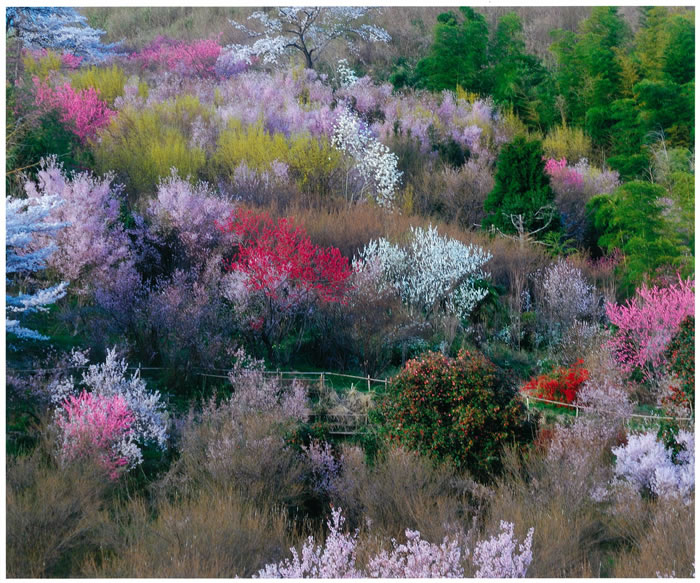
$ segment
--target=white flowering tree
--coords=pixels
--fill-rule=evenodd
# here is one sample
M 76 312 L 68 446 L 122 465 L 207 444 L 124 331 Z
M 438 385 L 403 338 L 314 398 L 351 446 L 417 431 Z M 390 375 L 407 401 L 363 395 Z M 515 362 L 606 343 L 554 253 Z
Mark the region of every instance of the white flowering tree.
M 428 316 L 442 310 L 465 320 L 480 301 L 486 297 L 488 291 L 477 284 L 488 277 L 481 267 L 491 258 L 490 254 L 479 247 L 441 236 L 435 227 L 424 229 L 411 227 L 411 240 L 405 248 L 395 245 L 383 238 L 369 243 L 363 250 L 353 266 L 356 271 L 363 271 L 376 263 L 380 264 L 380 285 L 390 286 L 397 290 L 402 299 L 411 309 Z
M 237 59 L 250 63 L 253 56 L 260 58 L 265 63 L 276 63 L 281 56 L 298 51 L 304 56 L 306 67 L 312 70 L 320 54 L 335 39 L 345 39 L 353 49 L 353 43 L 359 40 L 370 42 L 388 42 L 392 39 L 385 29 L 361 21 L 376 8 L 343 6 L 333 7 L 311 7 L 293 6 L 276 8 L 276 14 L 263 11 L 255 11 L 247 20 L 256 21 L 262 26 L 262 32 L 257 32 L 235 21 L 230 21 L 234 27 L 247 33 L 255 41 L 248 45 L 231 45 L 228 49 Z
M 60 7 L 7 7 L 6 12 L 6 36 L 19 39 L 15 69 L 16 78 L 20 52 L 22 47 L 37 49 L 46 48 L 69 51 L 89 62 L 101 61 L 114 54 L 115 44 L 102 44 L 101 37 L 105 34 L 104 30 L 92 28 L 87 23 L 87 19 L 74 8 Z
M 68 224 L 46 220 L 63 201 L 53 194 L 31 199 L 20 199 L 6 197 L 6 289 L 18 288 L 21 275 L 39 271 L 45 268 L 46 259 L 55 251 L 56 245 L 52 242 L 42 247 L 37 247 L 34 238 L 35 234 L 51 235 Z M 60 284 L 28 293 L 18 292 L 17 295 L 6 293 L 6 331 L 20 338 L 46 340 L 47 337 L 33 330 L 21 326 L 19 320 L 10 317 L 10 315 L 40 311 L 46 311 L 48 307 L 66 294 L 67 281 Z
M 398 169 L 398 158 L 389 148 L 376 139 L 364 123 L 347 108 L 343 108 L 334 125 L 332 140 L 332 145 L 345 154 L 349 162 L 346 168 L 346 177 L 345 192 L 346 200 L 353 202 L 356 195 L 355 191 L 351 187 L 351 181 L 354 172 L 359 180 L 359 197 L 371 194 L 375 199 L 379 206 L 391 209 L 402 174 Z

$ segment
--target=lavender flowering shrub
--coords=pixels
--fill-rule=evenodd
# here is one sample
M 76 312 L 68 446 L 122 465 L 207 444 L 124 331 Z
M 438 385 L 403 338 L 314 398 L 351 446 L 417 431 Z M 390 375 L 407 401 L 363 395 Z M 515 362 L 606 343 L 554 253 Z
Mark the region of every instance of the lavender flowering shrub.
M 639 490 L 649 492 L 661 498 L 678 497 L 688 503 L 692 500 L 694 489 L 694 434 L 680 429 L 677 440 L 682 450 L 676 455 L 659 440 L 654 432 L 629 435 L 627 444 L 611 450 L 616 458 L 615 475 L 625 480 Z
M 518 545 L 518 540 L 514 538 L 514 524 L 502 520 L 500 524 L 501 533 L 485 541 L 481 541 L 476 544 L 473 554 L 472 560 L 477 567 L 476 578 L 521 578 L 526 576 L 528 568 L 533 558 L 531 549 L 534 528 L 530 528 L 524 542 Z

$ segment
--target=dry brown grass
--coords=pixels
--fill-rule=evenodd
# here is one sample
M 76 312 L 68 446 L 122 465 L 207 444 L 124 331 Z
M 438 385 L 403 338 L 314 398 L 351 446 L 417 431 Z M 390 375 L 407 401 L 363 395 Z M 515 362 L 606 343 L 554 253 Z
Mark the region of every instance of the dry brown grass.
M 587 483 L 585 471 L 574 472 L 568 463 L 556 463 L 541 456 L 533 456 L 526 462 L 519 461 L 513 453 L 506 457 L 507 472 L 500 481 L 490 502 L 483 529 L 486 532 L 497 532 L 499 521 L 504 520 L 514 523 L 516 536 L 521 541 L 530 527 L 534 527 L 533 560 L 528 572 L 530 577 L 571 577 L 604 576 L 605 546 L 617 540 L 609 527 L 608 520 L 600 505 L 592 501 L 587 490 L 593 484 Z
M 205 577 L 250 577 L 269 562 L 278 560 L 287 554 L 290 544 L 285 513 L 253 500 L 232 487 L 222 486 L 213 490 L 203 491 L 195 497 L 163 502 L 156 507 L 157 516 L 153 520 L 144 500 L 135 500 L 128 504 L 122 517 L 122 544 L 115 554 L 102 556 L 102 560 L 89 559 L 83 566 L 83 575 L 94 577 L 149 577 L 153 578 L 176 577 L 184 578 Z
M 486 490 L 469 479 L 456 475 L 453 470 L 445 466 L 436 468 L 429 460 L 415 453 L 398 448 L 389 449 L 376 462 L 374 467 L 368 467 L 360 450 L 356 448 L 344 449 L 345 462 L 338 495 L 334 497 L 333 503 L 343 508 L 351 527 L 368 525 L 372 535 L 386 538 L 403 536 L 406 528 L 420 531 L 424 539 L 439 543 L 448 532 L 461 531 L 465 524 L 469 524 L 486 494 Z
M 695 573 L 695 557 L 694 502 L 688 507 L 678 500 L 642 500 L 637 497 L 632 504 L 628 504 L 617 514 L 614 525 L 631 545 L 630 550 L 615 558 L 614 568 L 612 573 L 613 577 L 636 578 L 654 578 L 658 574 L 669 576 L 674 572 L 676 577 L 693 577 Z
M 88 465 L 74 465 L 69 468 L 61 468 L 39 449 L 31 456 L 8 459 L 6 508 L 7 514 L 7 576 L 25 578 L 69 576 L 84 556 L 99 549 L 112 547 L 116 534 L 105 511 L 108 486 L 104 475 Z

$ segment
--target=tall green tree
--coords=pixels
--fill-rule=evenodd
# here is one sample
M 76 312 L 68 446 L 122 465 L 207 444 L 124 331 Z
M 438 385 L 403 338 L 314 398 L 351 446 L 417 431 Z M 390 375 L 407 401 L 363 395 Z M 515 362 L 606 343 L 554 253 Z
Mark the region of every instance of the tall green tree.
M 483 16 L 468 7 L 460 7 L 459 12 L 460 16 L 451 11 L 438 16 L 432 45 L 428 56 L 418 62 L 415 73 L 416 86 L 434 91 L 454 90 L 458 84 L 469 91 L 478 92 L 483 91 L 483 70 L 487 65 L 488 26 Z
M 624 283 L 630 290 L 654 275 L 657 270 L 666 267 L 689 269 L 692 263 L 691 251 L 683 246 L 678 235 L 664 217 L 665 206 L 663 200 L 667 192 L 662 186 L 640 181 L 633 181 L 620 186 L 610 195 L 600 195 L 592 198 L 587 205 L 598 246 L 609 252 L 618 249 L 624 254 L 625 259 L 622 266 Z
M 560 218 L 554 204 L 555 195 L 550 185 L 549 177 L 544 170 L 544 153 L 540 140 L 529 141 L 520 135 L 502 148 L 498 159 L 494 187 L 485 200 L 484 207 L 488 215 L 482 224 L 484 228 L 494 227 L 505 233 L 517 234 L 521 217 L 523 234 L 536 232 L 539 239 L 547 233 L 560 227 Z

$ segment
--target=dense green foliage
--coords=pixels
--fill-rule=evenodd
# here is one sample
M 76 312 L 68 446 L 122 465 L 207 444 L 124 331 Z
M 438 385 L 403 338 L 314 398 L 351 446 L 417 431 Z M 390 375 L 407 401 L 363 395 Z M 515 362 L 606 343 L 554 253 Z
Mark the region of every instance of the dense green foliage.
M 407 363 L 404 369 L 392 380 L 385 398 L 379 407 L 377 418 L 388 438 L 439 460 L 450 459 L 459 467 L 467 469 L 476 476 L 485 479 L 500 467 L 502 447 L 527 439 L 528 433 L 522 403 L 515 399 L 515 394 L 499 376 L 495 366 L 481 354 L 461 351 L 456 358 L 449 358 L 439 353 L 429 352 Z
M 597 237 L 598 246 L 611 253 L 615 248 L 621 250 L 625 256 L 623 280 L 631 290 L 663 266 L 669 265 L 692 270 L 692 259 L 689 255 L 689 250 L 683 246 L 677 232 L 670 228 L 664 216 L 664 206 L 660 199 L 665 196 L 665 191 L 661 186 L 639 181 L 632 181 L 621 186 L 611 195 L 603 195 L 595 197 L 588 203 L 588 208 Z
M 485 210 L 490 214 L 483 223 L 484 228 L 493 226 L 505 233 L 517 233 L 520 225 L 519 217 L 522 216 L 522 225 L 525 234 L 539 231 L 536 236 L 541 237 L 548 231 L 556 230 L 560 222 L 554 203 L 554 193 L 550 185 L 549 178 L 544 171 L 544 154 L 541 143 L 537 140 L 529 141 L 523 137 L 517 137 L 501 149 L 497 164 L 494 189 L 489 193 L 484 205 Z
M 695 403 L 695 376 L 694 372 L 695 360 L 695 336 L 694 317 L 688 317 L 683 321 L 679 330 L 673 338 L 666 351 L 670 371 L 674 377 L 674 389 L 672 399 L 681 404 L 689 404 L 691 411 L 694 415 Z

